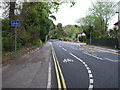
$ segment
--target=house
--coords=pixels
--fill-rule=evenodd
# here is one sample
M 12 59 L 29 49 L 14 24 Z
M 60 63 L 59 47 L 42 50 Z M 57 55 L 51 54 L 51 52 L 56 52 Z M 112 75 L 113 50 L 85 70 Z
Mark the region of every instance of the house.
M 81 32 L 76 33 L 77 35 L 77 37 L 86 36 L 85 33 Z
M 118 29 L 118 23 L 117 21 L 114 25 L 113 29 L 119 30 Z
M 118 23 L 117 21 L 114 25 L 114 29 L 118 29 L 116 30 L 120 29 L 120 2 L 119 0 L 117 7 L 118 5 L 118 11 L 116 12 L 118 15 Z
M 118 15 L 118 22 L 115 23 L 114 26 L 115 24 L 114 29 L 118 30 L 117 37 L 118 35 L 118 39 L 117 48 L 120 49 L 120 2 L 119 0 L 117 7 L 118 5 L 118 11 L 116 12 Z

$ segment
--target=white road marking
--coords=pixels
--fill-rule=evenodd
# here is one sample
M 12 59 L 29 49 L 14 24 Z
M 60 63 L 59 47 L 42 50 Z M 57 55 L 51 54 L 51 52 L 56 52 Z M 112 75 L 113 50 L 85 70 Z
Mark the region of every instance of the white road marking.
M 48 78 L 47 89 L 51 88 L 51 59 L 49 62 L 48 74 Z
M 92 90 L 93 89 L 93 85 L 90 85 L 89 88 L 89 90 Z
M 61 47 L 60 44 L 59 47 Z
M 65 51 L 68 51 L 64 48 L 61 48 Z
M 92 78 L 93 78 L 92 74 L 89 74 L 89 77 Z
M 87 67 L 87 64 L 85 64 L 85 67 Z
M 87 63 L 83 62 L 81 62 L 85 65 Z
M 56 44 L 60 47 L 62 47 L 58 44 Z
M 109 61 L 116 62 L 118 62 L 118 60 L 114 60 L 107 58 L 103 58 Z
M 93 83 L 93 79 L 90 79 L 90 83 Z
M 88 70 L 91 68 L 87 67 L 87 71 Z
M 93 57 L 98 59 L 103 60 L 103 59 L 94 55 L 88 54 L 90 53 L 82 52 L 85 54 Z
M 88 70 L 89 75 L 91 72 L 91 70 Z
M 77 59 L 81 62 L 82 62 L 82 63 L 86 68 L 88 70 L 89 78 L 89 90 L 92 90 L 93 88 L 93 84 L 92 86 L 93 82 L 93 76 L 91 71 L 87 64 L 82 60 L 73 54 L 71 53 L 69 53 L 70 55 Z
M 64 63 L 71 62 L 75 62 L 73 60 L 68 58 L 69 59 L 64 59 L 63 61 Z

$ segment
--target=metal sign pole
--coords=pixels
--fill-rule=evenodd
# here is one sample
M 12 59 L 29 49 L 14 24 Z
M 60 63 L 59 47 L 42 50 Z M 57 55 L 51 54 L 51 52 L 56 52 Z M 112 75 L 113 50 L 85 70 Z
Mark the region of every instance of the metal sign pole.
M 17 26 L 20 26 L 20 21 L 18 20 L 12 20 L 11 23 L 11 25 L 15 27 L 15 33 L 14 31 L 15 35 L 15 40 L 14 45 L 15 43 L 14 47 L 15 45 L 14 49 L 15 47 L 14 55 L 15 53 L 15 58 L 16 60 L 17 50 L 17 44 L 16 46 L 17 42 Z
M 16 37 L 17 34 L 17 30 L 16 32 L 17 28 L 17 25 L 15 28 L 15 60 L 16 58 L 16 43 L 17 35 Z

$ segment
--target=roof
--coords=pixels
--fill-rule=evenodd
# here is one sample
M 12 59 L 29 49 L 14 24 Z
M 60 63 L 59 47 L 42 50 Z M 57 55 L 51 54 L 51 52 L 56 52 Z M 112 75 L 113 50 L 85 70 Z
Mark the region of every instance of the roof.
M 115 23 L 114 25 L 118 25 L 118 22 L 119 22 L 120 25 L 120 19 L 119 21 Z
M 118 25 L 118 22 L 117 22 L 113 25 Z

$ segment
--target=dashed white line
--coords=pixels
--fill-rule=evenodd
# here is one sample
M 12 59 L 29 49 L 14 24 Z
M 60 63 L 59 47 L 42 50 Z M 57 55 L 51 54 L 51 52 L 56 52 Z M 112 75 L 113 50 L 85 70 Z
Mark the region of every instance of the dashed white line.
M 91 70 L 88 70 L 89 75 L 91 72 Z
M 68 51 L 64 48 L 61 48 L 65 51 Z
M 93 78 L 92 74 L 89 74 L 89 77 L 92 78 Z
M 59 47 L 61 47 L 60 44 Z
M 89 90 L 92 90 L 93 89 L 93 85 L 90 85 L 89 88 Z
M 87 67 L 87 64 L 85 64 L 85 67 Z
M 88 70 L 91 68 L 87 67 L 87 71 Z
M 85 65 L 87 63 L 83 62 L 81 62 Z
M 81 62 L 82 62 L 82 63 L 86 68 L 88 70 L 89 78 L 89 90 L 92 90 L 93 88 L 93 76 L 91 71 L 87 64 L 82 60 L 73 54 L 71 53 L 69 53 L 70 55 L 77 59 Z
M 93 79 L 90 79 L 90 83 L 93 83 Z

